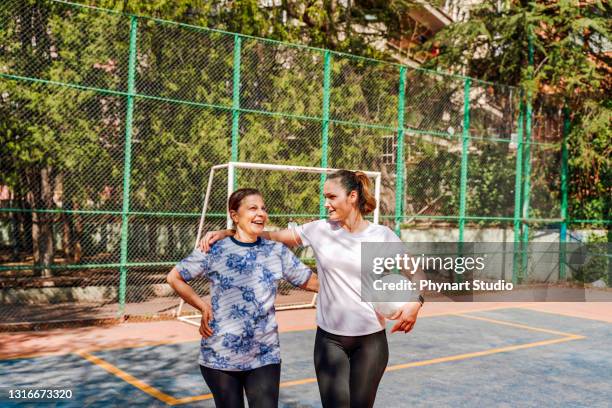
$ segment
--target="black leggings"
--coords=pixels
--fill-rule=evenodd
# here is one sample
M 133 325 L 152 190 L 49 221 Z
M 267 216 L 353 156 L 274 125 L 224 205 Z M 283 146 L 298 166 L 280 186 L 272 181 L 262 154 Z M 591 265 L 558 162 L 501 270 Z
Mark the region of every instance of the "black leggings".
M 335 335 L 318 328 L 315 341 L 314 358 L 318 384 L 323 407 L 328 408 L 368 408 L 373 406 L 378 386 L 383 375 L 388 361 L 388 345 L 385 330 L 368 335 L 358 336 L 347 336 Z
M 226 371 L 200 366 L 201 372 L 204 379 L 211 391 L 217 408 L 244 408 L 244 392 L 246 392 L 249 408 L 276 408 L 278 405 L 280 377 L 280 364 L 272 364 L 246 371 Z

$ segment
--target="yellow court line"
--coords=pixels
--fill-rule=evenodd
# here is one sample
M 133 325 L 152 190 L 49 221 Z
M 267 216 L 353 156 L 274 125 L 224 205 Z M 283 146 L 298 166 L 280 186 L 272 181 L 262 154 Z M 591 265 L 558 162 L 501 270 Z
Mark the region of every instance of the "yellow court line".
M 528 330 L 558 335 L 568 337 L 584 337 L 579 335 L 571 333 L 563 332 L 547 329 L 530 326 L 511 322 L 483 317 L 463 314 L 456 314 L 458 316 L 471 319 L 484 321 L 492 323 L 514 327 Z
M 76 354 L 114 375 L 151 396 L 170 405 L 174 405 L 182 403 L 180 400 L 175 398 L 140 380 L 110 363 L 102 359 L 84 351 L 79 351 L 74 354 Z M 199 400 L 212 398 L 212 394 L 197 396 L 201 399 Z
M 416 367 L 453 361 L 468 359 L 483 356 L 512 351 L 547 345 L 582 339 L 584 339 L 584 336 L 567 336 L 565 337 L 529 343 L 518 345 L 498 348 L 476 352 L 462 354 L 409 363 L 389 366 L 386 371 L 394 371 L 412 367 Z
M 431 313 L 427 315 L 419 316 L 417 320 L 424 318 L 444 316 L 461 315 L 470 313 L 487 311 L 504 310 L 522 308 L 521 303 L 511 306 L 497 306 L 485 307 L 474 309 L 464 311 Z
M 527 310 L 559 316 L 566 317 L 570 317 L 578 319 L 602 322 L 610 324 L 611 322 L 602 318 L 597 317 L 593 317 L 579 316 L 569 313 L 556 311 L 541 310 L 536 307 L 538 306 L 528 305 L 519 307 L 526 310 Z

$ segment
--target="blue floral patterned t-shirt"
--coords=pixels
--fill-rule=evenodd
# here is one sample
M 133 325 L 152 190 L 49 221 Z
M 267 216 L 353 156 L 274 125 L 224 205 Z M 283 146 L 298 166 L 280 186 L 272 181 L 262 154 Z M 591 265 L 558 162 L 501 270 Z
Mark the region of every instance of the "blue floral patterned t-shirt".
M 211 285 L 211 300 L 213 311 L 213 320 L 209 323 L 214 333 L 210 337 L 202 339 L 199 364 L 211 368 L 232 371 L 241 371 L 253 369 L 266 365 L 280 363 L 280 346 L 274 306 L 278 280 L 283 278 L 294 285 L 301 286 L 310 278 L 312 272 L 283 244 L 259 238 L 255 243 L 243 243 L 229 237 L 215 243 L 207 254 L 197 249 L 175 266 L 186 282 L 200 276 L 209 278 Z

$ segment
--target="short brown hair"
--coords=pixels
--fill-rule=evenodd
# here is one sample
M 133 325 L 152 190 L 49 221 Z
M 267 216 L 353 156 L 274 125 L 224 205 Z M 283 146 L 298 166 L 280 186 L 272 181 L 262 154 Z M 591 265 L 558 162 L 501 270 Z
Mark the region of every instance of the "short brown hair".
M 228 200 L 228 210 L 231 211 L 238 211 L 238 210 L 243 199 L 248 196 L 255 195 L 262 197 L 262 195 L 260 191 L 256 189 L 252 188 L 242 188 L 233 192 L 230 196 Z

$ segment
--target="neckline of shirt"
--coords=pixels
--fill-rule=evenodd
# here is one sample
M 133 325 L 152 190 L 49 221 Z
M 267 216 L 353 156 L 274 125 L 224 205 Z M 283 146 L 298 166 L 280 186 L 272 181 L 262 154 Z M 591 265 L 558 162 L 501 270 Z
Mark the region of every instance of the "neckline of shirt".
M 258 237 L 256 241 L 254 242 L 243 242 L 238 240 L 232 236 L 230 238 L 233 243 L 239 246 L 248 247 L 253 247 L 259 245 L 261 242 L 261 237 Z
M 368 222 L 368 226 L 363 230 L 359 232 L 354 233 L 348 231 L 341 226 L 337 223 L 335 223 L 337 228 L 341 231 L 341 233 L 350 237 L 356 238 L 360 238 L 369 235 L 374 225 L 377 225 L 371 222 L 366 220 Z

